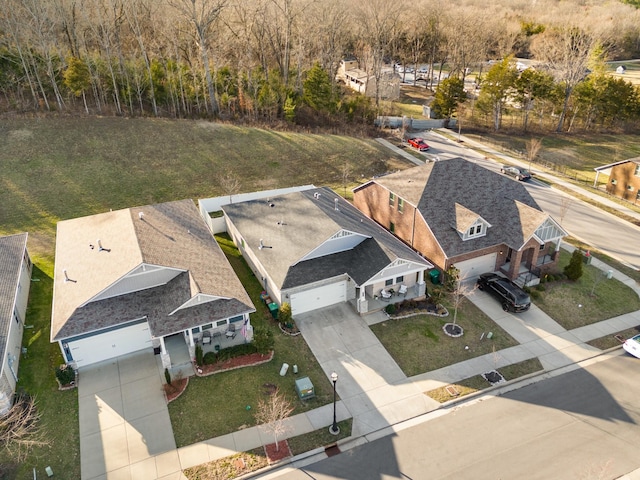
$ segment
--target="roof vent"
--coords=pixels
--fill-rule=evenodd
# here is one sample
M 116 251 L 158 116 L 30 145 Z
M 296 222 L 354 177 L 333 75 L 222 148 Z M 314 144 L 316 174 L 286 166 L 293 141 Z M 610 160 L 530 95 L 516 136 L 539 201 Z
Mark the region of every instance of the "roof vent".
M 103 247 L 100 239 L 97 240 L 98 250 L 99 252 L 104 251 L 109 252 L 112 250 Z
M 314 196 L 315 199 L 319 199 L 321 194 L 318 192 L 314 192 L 313 196 Z
M 338 198 L 335 198 L 334 201 L 334 207 L 335 211 L 339 211 L 338 204 L 338 200 L 339 202 Z
M 65 283 L 69 282 L 76 283 L 78 282 L 75 280 L 73 280 L 68 277 L 67 270 L 65 269 L 63 269 L 63 273 L 65 278 L 64 277 L 64 281 Z
M 259 250 L 261 250 L 265 248 L 271 248 L 273 247 L 264 245 L 263 240 L 264 239 L 260 239 L 259 244 Z

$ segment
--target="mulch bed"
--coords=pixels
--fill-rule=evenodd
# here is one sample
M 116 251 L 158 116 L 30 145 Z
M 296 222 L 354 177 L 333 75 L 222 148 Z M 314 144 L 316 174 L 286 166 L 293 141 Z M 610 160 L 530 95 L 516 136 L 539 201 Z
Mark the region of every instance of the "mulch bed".
M 264 449 L 267 456 L 267 460 L 269 464 L 273 464 L 278 462 L 293 455 L 289 447 L 287 440 L 282 440 L 277 443 L 277 448 L 275 443 L 269 444 L 264 446 Z
M 233 358 L 220 362 L 208 365 L 196 366 L 195 370 L 197 376 L 206 376 L 226 371 L 232 370 L 249 366 L 253 366 L 268 362 L 272 360 L 274 353 L 272 350 L 269 354 L 265 354 L 255 353 Z
M 188 378 L 176 379 L 172 380 L 171 385 L 167 384 L 164 384 L 164 389 L 166 398 L 168 403 L 176 399 L 185 391 L 188 384 L 189 379 Z

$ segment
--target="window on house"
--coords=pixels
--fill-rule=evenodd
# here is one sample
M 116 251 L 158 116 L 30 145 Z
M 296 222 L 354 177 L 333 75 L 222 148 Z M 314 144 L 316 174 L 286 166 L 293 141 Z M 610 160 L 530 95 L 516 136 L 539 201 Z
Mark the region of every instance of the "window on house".
M 400 213 L 404 212 L 403 211 L 404 202 L 402 198 L 399 198 L 398 201 L 398 212 Z
M 200 333 L 200 327 L 195 327 L 194 329 L 193 327 L 191 331 L 193 335 L 198 335 L 196 334 Z
M 385 286 L 389 286 L 393 285 L 393 279 L 387 279 L 385 282 Z
M 203 326 L 202 327 L 203 332 L 205 330 L 211 329 L 213 326 L 213 324 L 209 323 L 211 324 L 207 324 Z
M 482 225 L 477 225 L 476 228 L 476 235 L 480 234 L 482 230 Z
M 389 196 L 389 205 L 392 207 L 396 206 L 395 205 L 395 195 L 394 193 L 390 193 Z
M 223 326 L 227 324 L 227 320 L 220 320 L 216 322 L 216 326 L 218 327 Z
M 402 276 L 400 276 L 395 279 L 395 283 L 397 283 L 398 284 L 403 282 L 404 281 L 404 277 Z
M 482 224 L 478 224 L 471 227 L 470 228 L 468 232 L 468 237 L 474 237 L 478 236 L 482 234 Z
M 640 164 L 637 164 L 635 168 L 635 170 L 634 175 L 636 176 L 640 176 Z
M 640 189 L 637 193 L 636 198 L 636 200 L 640 200 Z
M 539 249 L 540 250 L 542 251 L 545 247 L 545 244 L 540 244 Z
M 392 222 L 390 222 L 390 226 L 389 229 L 391 233 L 395 232 L 395 224 Z

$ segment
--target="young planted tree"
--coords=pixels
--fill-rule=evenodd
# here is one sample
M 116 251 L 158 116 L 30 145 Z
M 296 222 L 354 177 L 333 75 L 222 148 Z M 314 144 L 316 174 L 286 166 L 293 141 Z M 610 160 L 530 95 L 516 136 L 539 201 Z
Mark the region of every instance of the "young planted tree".
M 526 143 L 526 154 L 529 165 L 529 171 L 531 167 L 531 164 L 536 158 L 542 146 L 542 138 L 536 138 L 531 137 Z
M 85 62 L 78 58 L 74 57 L 70 57 L 68 60 L 68 66 L 64 73 L 64 85 L 77 97 L 82 96 L 84 107 L 87 114 L 89 113 L 85 92 L 91 85 L 91 74 Z
M 294 406 L 276 389 L 267 400 L 260 400 L 257 407 L 255 417 L 256 422 L 261 425 L 264 429 L 273 434 L 275 446 L 277 451 L 279 450 L 279 437 L 288 431 L 292 427 L 285 421 L 294 410 Z

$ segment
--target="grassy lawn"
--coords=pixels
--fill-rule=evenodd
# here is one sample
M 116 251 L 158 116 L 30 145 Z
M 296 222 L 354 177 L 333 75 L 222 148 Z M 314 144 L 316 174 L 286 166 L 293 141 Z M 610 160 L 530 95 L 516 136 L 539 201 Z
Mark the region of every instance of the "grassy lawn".
M 42 423 L 49 445 L 35 448 L 26 460 L 18 465 L 15 477 L 11 476 L 6 478 L 32 479 L 34 466 L 40 479 L 45 477 L 44 467 L 49 466 L 63 478 L 80 478 L 78 403 L 77 390 L 59 391 L 55 378 L 54 369 L 64 362 L 57 344 L 49 343 L 50 320 L 52 295 L 52 262 L 35 258 L 29 301 L 25 324 L 34 328 L 25 329 L 23 344 L 27 349 L 27 354 L 20 359 L 18 388 L 36 397 L 39 411 L 42 415 Z M 0 470 L 11 464 L 12 460 L 4 452 L 0 452 Z
M 457 322 L 464 330 L 464 335 L 456 339 L 446 335 L 442 329 L 443 324 L 453 321 L 453 310 L 446 300 L 442 303 L 449 309 L 449 316 L 441 317 L 425 314 L 397 320 L 391 319 L 372 326 L 371 329 L 406 375 L 410 377 L 462 361 L 516 345 L 517 342 L 467 299 L 463 299 L 457 313 Z M 485 338 L 490 331 L 494 334 L 491 339 Z M 480 339 L 484 332 L 484 339 Z M 466 351 L 465 346 L 469 347 Z
M 451 395 L 447 390 L 447 386 L 442 387 L 426 392 L 429 397 L 441 403 L 446 402 L 455 398 L 459 398 L 490 387 L 490 383 L 480 375 L 476 375 L 451 385 L 457 393 L 457 395 Z M 541 363 L 537 358 L 531 359 L 504 367 L 498 370 L 506 381 L 512 380 L 526 375 L 544 370 Z
M 639 334 L 640 332 L 640 324 L 638 326 L 618 332 L 617 333 L 597 338 L 587 342 L 586 343 L 594 347 L 598 348 L 602 350 L 606 350 L 611 348 L 620 346 L 621 342 L 615 337 L 619 337 L 623 339 L 627 339 Z
M 544 291 L 539 291 L 539 299 L 534 298 L 538 293 L 533 294 L 535 304 L 566 329 L 570 330 L 575 328 L 611 318 L 640 309 L 640 299 L 634 291 L 622 283 L 614 279 L 606 280 L 604 272 L 590 265 L 583 265 L 583 275 L 578 281 L 574 282 L 566 280 L 543 283 Z M 560 272 L 568 263 L 571 255 L 563 250 L 559 263 Z
M 252 314 L 251 321 L 254 327 L 265 326 L 273 331 L 275 341 L 273 361 L 265 364 L 217 374 L 207 377 L 192 377 L 187 388 L 180 397 L 168 406 L 176 441 L 179 447 L 256 425 L 254 418 L 259 401 L 267 398 L 269 384 L 276 385 L 295 408 L 293 415 L 317 408 L 331 402 L 333 398 L 333 387 L 323 372 L 301 335 L 294 337 L 283 334 L 259 297 L 262 287 L 227 235 L 218 235 L 217 239 L 256 306 L 257 312 Z M 299 400 L 295 391 L 295 379 L 307 375 L 314 385 L 316 397 L 305 401 Z M 296 376 L 290 372 L 284 377 L 278 375 L 283 362 L 298 366 L 299 372 Z M 207 414 L 201 414 L 204 407 Z
M 233 174 L 240 182 L 240 191 L 245 192 L 307 184 L 342 186 L 345 163 L 349 166 L 348 184 L 397 168 L 387 162 L 398 162 L 391 153 L 372 139 L 335 135 L 302 134 L 197 121 L 159 119 L 85 118 L 44 118 L 32 119 L 0 119 L 0 179 L 0 223 L 3 234 L 28 230 L 30 252 L 53 257 L 56 221 L 134 206 L 188 198 L 205 198 L 226 193 L 221 182 L 222 174 Z

